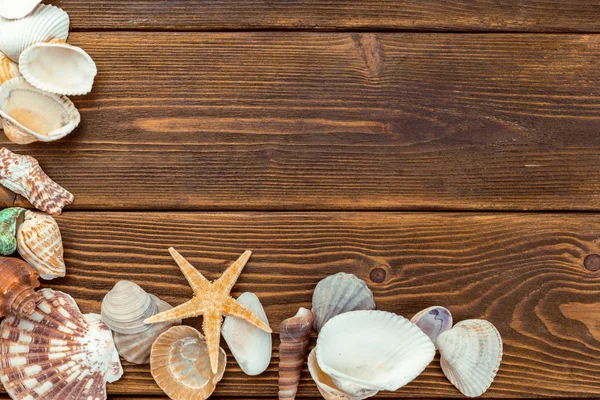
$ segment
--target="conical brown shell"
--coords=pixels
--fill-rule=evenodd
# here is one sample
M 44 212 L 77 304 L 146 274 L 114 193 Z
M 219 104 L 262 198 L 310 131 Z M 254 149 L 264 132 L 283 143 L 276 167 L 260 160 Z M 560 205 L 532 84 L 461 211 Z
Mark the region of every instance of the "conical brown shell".
M 26 317 L 30 315 L 34 310 L 36 302 L 36 296 L 34 289 L 40 286 L 38 274 L 33 267 L 26 262 L 16 258 L 0 257 L 0 318 L 12 313 L 17 315 Z

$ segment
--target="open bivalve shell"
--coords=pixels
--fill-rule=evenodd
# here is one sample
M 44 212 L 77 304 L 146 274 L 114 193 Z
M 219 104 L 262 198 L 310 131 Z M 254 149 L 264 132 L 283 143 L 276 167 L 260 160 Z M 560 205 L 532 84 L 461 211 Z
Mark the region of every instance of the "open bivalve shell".
M 67 97 L 49 93 L 33 87 L 22 77 L 18 77 L 5 82 L 0 88 L 0 115 L 2 119 L 5 134 L 12 141 L 19 144 L 26 144 L 38 141 L 49 142 L 63 138 L 72 132 L 80 123 L 80 114 L 74 105 Z
M 21 19 L 0 19 L 0 50 L 8 56 L 13 62 L 19 62 L 19 58 L 22 52 L 36 43 L 45 42 L 56 39 L 67 40 L 69 32 L 69 17 L 67 13 L 60 8 L 50 5 L 39 4 L 32 13 Z M 1 1 L 14 3 L 27 2 L 30 0 L 0 0 Z
M 453 321 L 452 316 L 449 310 L 441 306 L 433 306 L 423 310 L 416 314 L 410 321 L 414 323 L 429 337 L 436 346 L 437 339 L 440 334 L 452 328 Z
M 34 8 L 42 1 L 40 0 L 0 0 L 0 17 L 8 19 L 19 19 L 24 17 L 31 13 Z
M 81 314 L 74 300 L 67 294 L 49 289 L 43 289 L 38 292 L 38 304 L 31 316 L 20 318 L 10 315 L 0 325 L 0 359 L 1 369 L 0 378 L 8 394 L 14 399 L 43 400 L 54 400 L 77 399 L 100 400 L 106 399 L 106 383 L 118 380 L 123 372 L 110 330 L 100 319 L 98 314 Z
M 329 319 L 345 312 L 356 310 L 374 310 L 376 307 L 373 294 L 364 281 L 352 274 L 341 272 L 323 279 L 317 285 L 314 291 L 312 301 L 312 311 L 314 315 L 313 327 L 318 333 Z
M 448 379 L 460 392 L 469 397 L 478 397 L 488 389 L 497 373 L 502 359 L 503 347 L 501 336 L 493 324 L 484 320 L 466 320 L 458 323 L 450 330 L 439 335 L 437 342 L 441 358 L 441 368 Z
M 36 43 L 22 52 L 19 59 L 19 66 L 21 74 L 32 86 L 47 92 L 63 95 L 82 95 L 90 92 L 98 69 L 91 57 L 82 49 L 57 40 L 47 43 Z
M 19 65 L 8 58 L 4 53 L 0 52 L 0 85 L 4 84 L 5 82 L 17 77 L 21 76 L 18 66 Z
M 195 329 L 188 326 L 175 326 L 161 334 L 152 347 L 151 358 L 151 373 L 159 387 L 173 400 L 205 400 L 212 394 L 218 382 L 222 379 L 226 365 L 226 354 L 223 349 L 219 347 L 219 356 L 217 374 L 213 373 L 206 343 L 204 336 Z
M 392 313 L 381 311 L 352 311 L 337 316 L 328 321 L 319 334 L 316 349 L 317 361 L 322 371 L 330 377 L 338 389 L 354 397 L 364 397 L 367 393 L 378 390 L 394 391 L 407 384 L 419 375 L 434 358 L 435 348 L 432 342 L 417 326 L 405 318 Z

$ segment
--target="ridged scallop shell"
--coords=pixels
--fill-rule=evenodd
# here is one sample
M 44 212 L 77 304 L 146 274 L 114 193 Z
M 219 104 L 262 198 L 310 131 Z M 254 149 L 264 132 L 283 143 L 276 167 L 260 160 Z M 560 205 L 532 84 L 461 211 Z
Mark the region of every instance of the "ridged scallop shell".
M 375 390 L 385 390 L 394 391 L 407 384 L 419 375 L 434 358 L 435 348 L 432 342 L 417 326 L 405 318 L 392 313 L 381 311 L 352 311 L 334 317 L 324 326 L 319 335 L 316 348 L 317 360 L 320 367 L 333 381 L 340 390 L 354 397 L 362 397 Z
M 33 87 L 22 77 L 18 77 L 5 82 L 0 88 L 0 115 L 2 119 L 5 134 L 12 141 L 19 144 L 26 144 L 38 141 L 49 142 L 63 138 L 72 132 L 80 123 L 80 115 L 74 104 L 66 97 L 46 92 Z
M 429 337 L 436 346 L 437 339 L 440 334 L 452 328 L 453 320 L 450 311 L 444 307 L 440 306 L 432 306 L 421 311 L 414 316 L 410 321 L 414 323 Z
M 259 375 L 267 369 L 270 363 L 272 352 L 272 339 L 271 334 L 262 330 L 243 320 L 233 317 L 226 317 L 222 326 L 221 333 L 238 364 L 244 373 L 251 376 Z M 248 308 L 264 322 L 269 326 L 268 320 L 264 309 L 257 296 L 252 293 L 246 292 L 238 297 L 237 301 Z
M 314 291 L 312 301 L 312 311 L 314 315 L 314 328 L 318 333 L 329 319 L 345 312 L 356 310 L 374 310 L 376 307 L 373 294 L 365 282 L 354 275 L 341 272 L 330 276 L 320 281 L 317 285 Z
M 42 1 L 40 0 L 0 0 L 0 17 L 8 19 L 19 19 L 24 17 L 31 13 L 34 8 Z
M 205 400 L 212 394 L 218 382 L 222 379 L 226 365 L 226 354 L 223 349 L 219 347 L 219 356 L 217 374 L 212 372 L 208 350 L 204 336 L 195 329 L 188 326 L 176 326 L 161 334 L 152 347 L 151 360 L 151 373 L 159 387 L 173 400 Z
M 96 66 L 93 60 L 83 49 L 61 42 L 56 41 L 48 43 L 36 43 L 22 52 L 19 59 L 19 66 L 21 74 L 32 86 L 47 92 L 63 95 L 82 95 L 90 92 L 97 72 Z
M 476 397 L 482 395 L 490 386 L 498 371 L 502 358 L 503 346 L 500 334 L 493 324 L 484 320 L 466 320 L 456 324 L 452 329 L 439 335 L 437 343 L 441 358 L 441 366 L 444 373 L 449 380 L 460 392 L 469 397 Z
M 59 277 L 64 277 L 66 274 L 66 268 L 63 257 L 63 246 L 62 239 L 59 227 L 55 219 L 49 215 L 34 212 L 26 210 L 24 222 L 19 226 L 17 233 L 17 249 L 20 255 L 36 269 L 42 279 L 50 280 Z
M 36 305 L 37 295 L 34 289 L 40 286 L 39 277 L 34 268 L 24 261 L 17 258 L 5 257 L 0 257 L 0 318 L 9 314 L 13 314 L 25 317 L 31 315 Z
M 0 184 L 10 190 L 25 197 L 28 200 L 37 208 L 51 215 L 57 215 L 61 214 L 63 207 L 70 204 L 74 201 L 74 196 L 48 177 L 41 168 L 36 160 L 30 156 L 16 154 L 3 147 L 0 151 Z
M 26 209 L 16 207 L 11 207 L 0 211 L 0 255 L 12 255 L 17 249 L 17 238 L 16 238 L 18 226 L 23 222 Z
M 20 70 L 19 72 L 18 64 L 14 62 L 9 58 L 4 53 L 0 52 L 0 85 L 16 77 L 20 77 L 21 75 Z
M 322 371 L 318 364 L 316 356 L 316 351 L 314 348 L 310 353 L 308 359 L 308 368 L 312 378 L 315 382 L 319 391 L 325 400 L 362 400 L 376 395 L 378 391 L 365 392 L 361 397 L 354 397 L 347 394 L 338 389 L 332 379 Z
M 39 4 L 33 12 L 21 19 L 0 19 L 0 50 L 8 56 L 13 62 L 19 62 L 19 58 L 22 52 L 34 44 L 42 42 L 46 42 L 54 39 L 67 40 L 69 32 L 69 17 L 67 13 L 60 8 L 50 5 Z M 24 0 L 9 0 L 15 2 Z
M 102 322 L 97 314 L 81 314 L 73 298 L 64 293 L 47 289 L 43 289 L 38 292 L 39 298 L 37 306 L 30 318 L 7 317 L 0 325 L 0 346 L 1 380 L 8 394 L 14 399 L 43 400 L 106 400 L 106 383 L 118 380 L 123 372 L 109 328 Z

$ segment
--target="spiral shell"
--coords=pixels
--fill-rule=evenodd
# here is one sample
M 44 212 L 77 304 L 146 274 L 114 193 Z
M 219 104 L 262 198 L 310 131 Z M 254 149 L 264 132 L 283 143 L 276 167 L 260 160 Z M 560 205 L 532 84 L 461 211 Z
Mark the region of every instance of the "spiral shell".
M 13 314 L 24 317 L 31 315 L 35 309 L 37 296 L 34 289 L 40 286 L 38 274 L 32 266 L 18 258 L 0 257 L 0 318 L 9 314 Z
M 0 211 L 0 255 L 11 255 L 17 250 L 17 241 L 16 237 L 18 226 L 23 222 L 25 209 L 17 207 L 12 207 Z

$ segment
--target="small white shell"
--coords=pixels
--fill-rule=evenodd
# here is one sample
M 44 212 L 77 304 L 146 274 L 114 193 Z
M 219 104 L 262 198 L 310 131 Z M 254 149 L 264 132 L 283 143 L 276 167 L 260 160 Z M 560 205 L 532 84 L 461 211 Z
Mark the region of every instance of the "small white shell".
M 458 323 L 450 330 L 439 335 L 437 342 L 441 357 L 441 366 L 444 373 L 451 383 L 467 397 L 476 397 L 481 395 L 488 389 L 497 373 L 501 362 L 503 347 L 501 336 L 493 324 L 484 320 L 467 320 Z
M 19 19 L 24 17 L 31 13 L 34 8 L 42 1 L 40 0 L 0 0 L 0 16 L 7 19 Z
M 438 336 L 442 333 L 452 328 L 453 320 L 450 311 L 444 307 L 440 306 L 433 306 L 423 310 L 416 314 L 410 321 L 414 323 L 431 339 L 434 344 L 436 344 Z
M 312 301 L 312 310 L 314 317 L 313 327 L 318 333 L 329 319 L 345 312 L 356 310 L 374 310 L 376 307 L 373 294 L 364 281 L 352 274 L 341 272 L 323 279 L 317 285 L 314 291 Z
M 80 115 L 72 102 L 66 97 L 45 92 L 29 85 L 23 77 L 18 77 L 5 82 L 0 88 L 0 115 L 2 119 L 5 133 L 11 141 L 21 144 L 28 144 L 36 141 L 49 142 L 63 138 L 73 131 L 80 123 Z
M 6 19 L 0 19 L 0 50 L 15 62 L 19 62 L 19 58 L 22 52 L 33 44 L 50 41 L 54 39 L 67 40 L 69 31 L 69 17 L 67 13 L 60 8 L 50 5 L 41 4 L 37 6 L 33 12 L 24 18 L 12 20 Z M 29 0 L 2 0 L 16 3 Z
M 351 311 L 337 316 L 328 321 L 319 334 L 316 348 L 317 360 L 320 367 L 333 381 L 340 390 L 354 397 L 362 397 L 375 390 L 385 390 L 394 391 L 407 384 L 420 374 L 434 358 L 435 348 L 432 342 L 417 326 L 399 315 L 382 311 Z
M 253 376 L 258 375 L 265 371 L 269 366 L 272 354 L 272 339 L 271 334 L 260 329 L 243 320 L 233 317 L 226 317 L 222 326 L 221 333 L 238 364 L 243 371 L 248 375 Z M 267 317 L 260 301 L 256 295 L 252 293 L 246 292 L 239 296 L 237 301 L 251 310 L 264 322 L 269 326 Z

